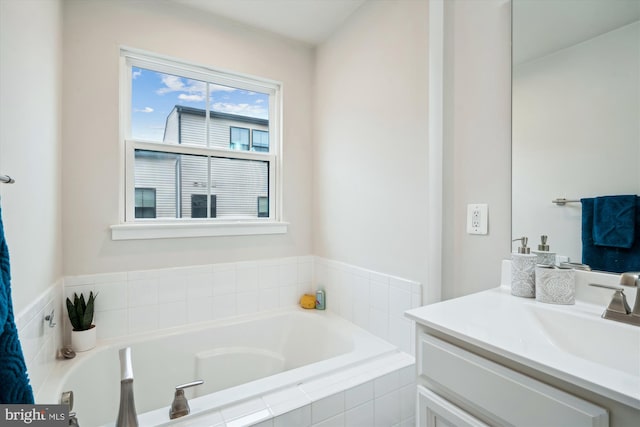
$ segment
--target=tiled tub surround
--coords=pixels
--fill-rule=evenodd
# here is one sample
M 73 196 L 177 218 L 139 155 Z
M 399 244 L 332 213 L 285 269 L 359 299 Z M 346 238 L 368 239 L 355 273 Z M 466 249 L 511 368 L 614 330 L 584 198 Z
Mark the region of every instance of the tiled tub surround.
M 45 382 L 54 365 L 57 351 L 62 345 L 62 330 L 61 326 L 66 315 L 62 311 L 62 279 L 51 286 L 28 306 L 14 315 L 24 356 L 28 369 L 29 378 L 37 401 L 37 393 Z M 56 326 L 50 327 L 50 323 L 44 319 L 54 311 L 53 322 Z
M 64 296 L 72 296 L 74 292 L 97 292 L 95 323 L 98 327 L 98 339 L 112 338 L 295 305 L 303 293 L 313 293 L 317 289 L 326 289 L 327 310 L 334 312 L 370 332 L 392 343 L 409 354 L 413 354 L 412 323 L 402 316 L 404 311 L 421 305 L 421 287 L 419 283 L 312 256 L 304 256 L 255 261 L 116 273 L 65 277 L 64 282 Z M 64 326 L 69 326 L 67 319 Z

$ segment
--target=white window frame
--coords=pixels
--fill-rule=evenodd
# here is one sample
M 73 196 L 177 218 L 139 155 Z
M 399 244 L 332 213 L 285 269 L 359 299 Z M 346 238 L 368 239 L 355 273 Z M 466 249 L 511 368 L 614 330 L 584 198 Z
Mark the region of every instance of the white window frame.
M 286 233 L 288 224 L 282 220 L 282 84 L 276 81 L 219 70 L 129 48 L 120 48 L 120 175 L 120 195 L 119 224 L 111 226 L 112 240 L 117 240 L 239 235 L 278 234 Z M 269 94 L 269 122 L 270 152 L 256 152 L 131 139 L 131 99 L 132 93 L 131 76 L 132 67 L 136 67 L 227 86 Z M 134 154 L 137 149 L 213 157 L 221 157 L 269 162 L 269 218 L 252 218 L 240 217 L 231 219 L 209 218 L 204 219 L 182 218 L 171 218 L 151 219 L 135 218 Z M 207 136 L 209 122 L 205 119 Z

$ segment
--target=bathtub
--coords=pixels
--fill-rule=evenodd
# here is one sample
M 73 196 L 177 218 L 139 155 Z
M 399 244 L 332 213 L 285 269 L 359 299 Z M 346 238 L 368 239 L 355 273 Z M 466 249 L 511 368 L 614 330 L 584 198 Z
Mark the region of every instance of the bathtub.
M 383 364 L 385 357 L 400 353 L 396 347 L 332 313 L 294 307 L 249 315 L 130 337 L 103 341 L 93 350 L 78 354 L 75 359 L 58 362 L 39 394 L 39 403 L 58 403 L 62 392 L 70 390 L 74 392 L 74 408 L 81 426 L 86 427 L 113 424 L 118 412 L 120 377 L 118 350 L 129 345 L 132 349 L 135 403 L 141 425 L 156 425 L 169 423 L 168 413 L 176 385 L 202 379 L 205 384 L 186 390 L 192 414 L 175 421 L 186 421 L 210 411 L 219 410 L 235 403 L 333 375 L 342 375 L 349 370 L 376 360 Z

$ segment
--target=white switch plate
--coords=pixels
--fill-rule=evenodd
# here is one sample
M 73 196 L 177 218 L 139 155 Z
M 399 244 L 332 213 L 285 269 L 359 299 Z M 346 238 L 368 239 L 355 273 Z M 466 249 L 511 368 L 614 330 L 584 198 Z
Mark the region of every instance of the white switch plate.
M 488 234 L 488 204 L 468 204 L 467 209 L 467 234 L 475 234 L 484 235 Z

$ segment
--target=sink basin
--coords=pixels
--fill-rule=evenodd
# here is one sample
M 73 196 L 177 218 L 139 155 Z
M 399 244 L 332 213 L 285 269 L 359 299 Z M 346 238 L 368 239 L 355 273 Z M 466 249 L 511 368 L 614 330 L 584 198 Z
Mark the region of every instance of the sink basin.
M 553 345 L 563 351 L 579 357 L 637 377 L 640 377 L 640 327 L 566 310 L 536 304 L 527 306 L 528 311 L 532 314 L 541 331 Z

